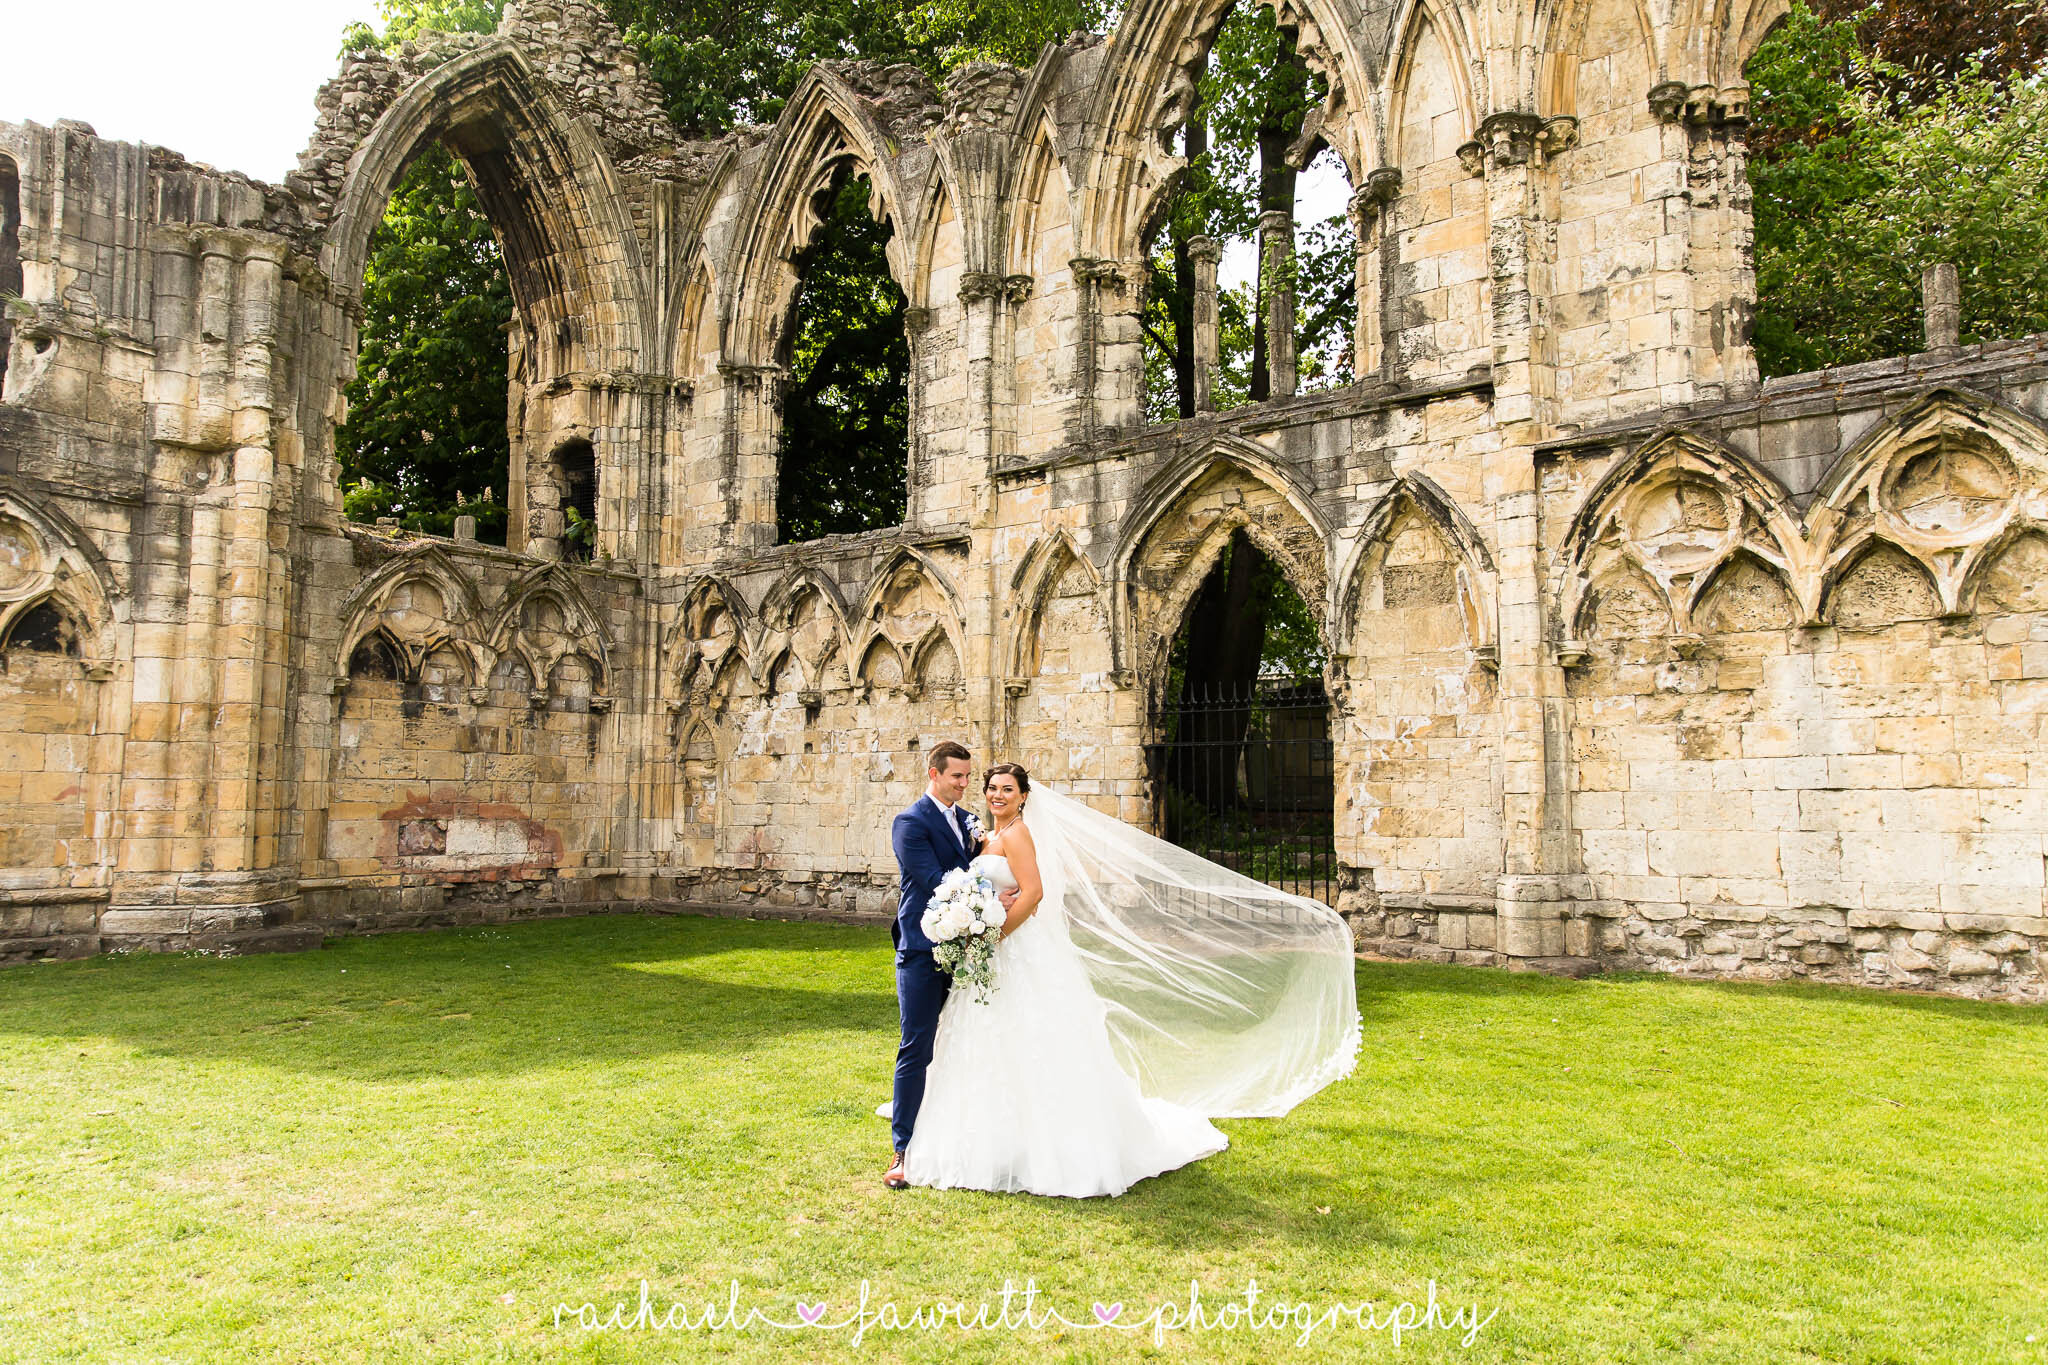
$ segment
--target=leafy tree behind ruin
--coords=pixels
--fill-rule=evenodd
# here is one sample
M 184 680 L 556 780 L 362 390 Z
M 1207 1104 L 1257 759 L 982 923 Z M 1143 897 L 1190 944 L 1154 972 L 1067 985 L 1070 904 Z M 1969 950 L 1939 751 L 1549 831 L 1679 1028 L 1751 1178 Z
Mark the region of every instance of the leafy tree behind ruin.
M 423 150 L 398 184 L 369 246 L 356 377 L 347 388 L 348 418 L 335 435 L 345 514 L 358 521 L 392 515 L 407 529 L 447 535 L 458 513 L 477 515 L 479 538 L 498 544 L 505 540 L 509 438 L 506 425 L 507 353 L 505 330 L 513 315 L 513 302 L 499 244 L 458 160 L 438 145 Z M 495 27 L 501 0 L 386 0 L 387 33 L 381 38 L 357 24 L 344 34 L 344 51 L 399 43 L 425 29 L 487 31 Z
M 1953 262 L 1962 276 L 1962 339 L 1967 343 L 2048 330 L 2048 11 L 1998 0 L 1883 0 L 1867 6 L 1824 0 L 1817 9 L 1801 3 L 1767 39 L 1747 70 L 1753 89 L 1750 178 L 1754 190 L 1758 310 L 1754 339 L 1764 377 L 1918 351 L 1924 347 L 1919 281 L 1924 263 Z
M 509 441 L 506 425 L 507 355 L 505 329 L 514 307 L 497 240 L 458 162 L 439 145 L 425 149 L 406 172 L 370 245 L 357 376 L 347 388 L 348 418 L 336 433 L 337 455 L 346 513 L 358 521 L 393 515 L 408 529 L 448 534 L 458 513 L 477 515 L 480 539 L 504 542 Z
M 1208 69 L 1198 83 L 1199 103 L 1179 132 L 1179 149 L 1189 163 L 1152 248 L 1143 320 L 1147 344 L 1147 420 L 1165 421 L 1194 415 L 1194 265 L 1188 244 L 1199 235 L 1227 245 L 1256 241 L 1260 215 L 1274 209 L 1294 216 L 1298 174 L 1285 160 L 1309 113 L 1324 98 L 1323 82 L 1306 67 L 1289 36 L 1264 7 L 1244 7 L 1227 17 L 1216 37 Z M 1291 270 L 1296 296 L 1296 338 L 1301 377 L 1313 384 L 1350 378 L 1350 335 L 1356 316 L 1354 260 L 1350 225 L 1341 212 L 1298 233 Z M 1263 265 L 1250 280 L 1218 292 L 1219 368 L 1212 385 L 1212 402 L 1220 411 L 1269 397 L 1266 291 L 1274 282 Z
M 910 360 L 904 327 L 905 297 L 888 271 L 883 248 L 892 233 L 869 214 L 867 178 L 848 176 L 839 184 L 818 236 L 796 263 L 800 280 L 791 331 L 778 490 L 778 538 L 789 542 L 901 523 L 905 514 L 909 413 L 906 376 Z

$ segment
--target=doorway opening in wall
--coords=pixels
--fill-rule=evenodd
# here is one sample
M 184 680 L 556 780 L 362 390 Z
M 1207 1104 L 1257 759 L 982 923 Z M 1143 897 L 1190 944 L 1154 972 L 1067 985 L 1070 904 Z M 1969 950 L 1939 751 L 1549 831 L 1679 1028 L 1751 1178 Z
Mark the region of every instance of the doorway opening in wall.
M 846 172 L 821 197 L 818 233 L 793 263 L 799 278 L 782 354 L 788 376 L 782 403 L 782 439 L 778 454 L 777 539 L 786 543 L 899 526 L 907 516 L 910 352 L 905 328 L 907 299 L 888 268 L 885 249 L 893 230 L 871 213 L 869 179 Z
M 1149 758 L 1159 833 L 1171 842 L 1259 881 L 1333 904 L 1337 887 L 1334 835 L 1334 758 L 1324 674 L 1325 653 L 1316 617 L 1276 564 L 1240 531 L 1197 592 L 1170 650 Z
M 502 250 L 461 161 L 439 143 L 423 148 L 402 177 L 370 242 L 356 376 L 347 387 L 348 418 L 335 435 L 344 513 L 355 522 L 391 520 L 406 530 L 449 536 L 459 515 L 475 516 L 479 541 L 506 543 L 510 449 L 507 427 L 507 331 L 515 310 Z
M 1343 160 L 1326 143 L 1301 141 L 1309 117 L 1326 96 L 1323 80 L 1301 58 L 1293 30 L 1278 27 L 1270 9 L 1243 5 L 1223 20 L 1197 87 L 1197 103 L 1175 135 L 1188 164 L 1148 247 L 1148 279 L 1142 323 L 1146 361 L 1146 421 L 1167 422 L 1297 392 L 1351 383 L 1355 376 L 1357 252 L 1348 210 L 1352 187 Z

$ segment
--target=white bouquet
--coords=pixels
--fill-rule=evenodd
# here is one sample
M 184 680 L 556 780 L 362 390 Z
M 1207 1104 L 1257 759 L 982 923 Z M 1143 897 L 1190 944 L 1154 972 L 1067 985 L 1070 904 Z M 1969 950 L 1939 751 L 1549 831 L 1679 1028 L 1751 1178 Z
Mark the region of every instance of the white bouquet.
M 985 1003 L 994 984 L 993 955 L 1007 914 L 990 880 L 963 868 L 947 872 L 920 919 L 921 927 L 934 944 L 933 960 L 959 982 L 973 985 L 978 1003 Z

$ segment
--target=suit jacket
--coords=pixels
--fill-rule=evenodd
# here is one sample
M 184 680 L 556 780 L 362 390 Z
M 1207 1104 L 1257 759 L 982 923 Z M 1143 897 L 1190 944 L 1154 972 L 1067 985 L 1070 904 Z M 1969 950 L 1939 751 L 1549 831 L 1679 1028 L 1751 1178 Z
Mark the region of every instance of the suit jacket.
M 953 869 L 966 867 L 972 861 L 973 851 L 956 838 L 941 807 L 927 793 L 895 817 L 892 828 L 892 846 L 902 876 L 898 915 L 892 923 L 892 939 L 899 950 L 930 951 L 934 945 L 921 929 L 921 917 L 945 873 Z

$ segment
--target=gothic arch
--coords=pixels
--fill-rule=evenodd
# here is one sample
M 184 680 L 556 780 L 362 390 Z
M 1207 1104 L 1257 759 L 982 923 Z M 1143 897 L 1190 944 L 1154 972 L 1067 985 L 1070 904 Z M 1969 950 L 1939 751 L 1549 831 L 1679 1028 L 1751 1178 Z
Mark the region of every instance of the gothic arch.
M 678 852 L 689 866 L 708 866 L 714 863 L 723 792 L 722 774 L 727 754 L 720 748 L 718 728 L 701 716 L 685 716 L 678 729 L 675 745 L 676 805 L 676 836 Z
M 354 650 L 365 637 L 382 630 L 401 661 L 413 669 L 431 651 L 446 645 L 462 656 L 472 681 L 487 676 L 492 661 L 477 634 L 485 616 L 472 581 L 437 546 L 421 544 L 389 560 L 357 585 L 343 605 L 344 625 L 336 657 L 337 675 L 346 679 Z M 400 588 L 415 582 L 426 585 L 440 597 L 443 609 L 440 626 L 424 621 L 393 622 L 385 619 Z
M 0 485 L 0 640 L 6 639 L 20 620 L 46 602 L 69 619 L 75 628 L 79 661 L 89 669 L 104 665 L 115 653 L 109 634 L 116 620 L 113 578 L 108 564 L 81 529 L 61 512 Z
M 912 676 L 909 665 L 902 651 L 885 637 L 876 636 L 868 641 L 858 656 L 859 662 L 853 678 L 860 687 L 902 688 L 911 682 Z
M 715 366 L 719 352 L 720 301 L 723 296 L 719 282 L 728 263 L 717 245 L 726 233 L 719 214 L 736 192 L 741 174 L 741 143 L 735 138 L 720 142 L 679 231 L 686 255 L 675 267 L 669 282 L 663 317 L 677 323 L 667 332 L 669 371 L 680 380 L 708 372 Z
M 2048 430 L 2008 407 L 1960 389 L 1946 388 L 1925 393 L 1846 449 L 1821 482 L 1805 519 L 1820 569 L 1831 584 L 1863 556 L 1867 541 L 1884 540 L 1920 564 L 1934 582 L 1944 612 L 1959 611 L 1981 566 L 2027 524 L 2048 522 Z
M 1026 682 L 1037 675 L 1040 656 L 1042 623 L 1053 592 L 1073 566 L 1080 565 L 1093 591 L 1099 596 L 1104 582 L 1101 572 L 1076 546 L 1064 527 L 1033 544 L 1012 576 L 1006 615 L 1010 618 L 1003 664 L 1005 677 Z
M 686 687 L 701 663 L 713 676 L 728 658 L 747 659 L 754 630 L 753 619 L 742 596 L 724 579 L 716 575 L 703 575 L 684 593 L 682 610 L 668 636 L 664 654 L 667 678 L 679 687 Z M 717 627 L 720 616 L 730 623 L 729 634 Z
M 700 252 L 692 267 L 684 273 L 673 314 L 679 321 L 672 335 L 673 367 L 679 379 L 702 375 L 715 368 L 719 353 L 717 319 L 718 286 L 707 253 Z
M 975 232 L 966 215 L 972 213 L 984 220 L 998 211 L 986 207 L 974 208 L 975 200 L 964 194 L 957 194 L 948 182 L 949 159 L 944 150 L 937 151 L 939 173 L 932 176 L 915 208 L 915 216 L 908 226 L 914 241 L 914 249 L 906 254 L 913 263 L 914 274 L 904 291 L 908 307 L 938 308 L 957 301 L 957 292 L 950 298 L 942 291 L 935 293 L 933 274 L 942 255 L 941 239 L 949 235 L 958 240 L 963 248 L 960 261 L 962 272 L 978 270 L 977 259 L 986 259 L 987 251 L 967 250 L 968 242 L 991 235 L 987 231 Z
M 1378 165 L 1402 166 L 1401 132 L 1412 85 L 1417 78 L 1416 55 L 1426 35 L 1431 36 L 1444 47 L 1454 98 L 1465 127 L 1475 133 L 1481 117 L 1485 69 L 1476 56 L 1480 49 L 1460 7 L 1452 0 L 1404 0 L 1388 30 L 1394 39 L 1385 66 L 1387 74 L 1384 90 L 1385 116 L 1380 128 Z M 1364 185 L 1363 178 L 1355 178 L 1353 184 Z
M 889 639 L 905 662 L 906 678 L 915 677 L 913 671 L 935 630 L 951 643 L 956 659 L 965 666 L 964 610 L 957 591 L 930 556 L 912 547 L 902 545 L 886 558 L 866 588 L 858 613 L 848 621 L 852 639 L 849 655 L 865 662 L 870 644 L 877 638 Z M 927 586 L 938 601 L 919 600 L 918 587 Z
M 1816 617 L 1845 628 L 1870 629 L 1903 621 L 1941 615 L 1945 608 L 1943 585 L 1935 570 L 1925 560 L 1886 535 L 1875 533 L 1862 536 L 1844 549 L 1823 580 Z
M 799 83 L 767 143 L 757 153 L 755 176 L 741 191 L 741 207 L 725 253 L 733 267 L 723 282 L 724 358 L 728 364 L 767 365 L 775 363 L 798 277 L 792 263 L 812 239 L 820 223 L 816 202 L 844 167 L 869 178 L 871 211 L 877 221 L 895 225 L 885 250 L 891 274 L 910 298 L 919 274 L 912 213 L 921 185 L 905 184 L 897 157 L 888 153 L 894 140 L 863 98 L 827 63 L 812 69 Z
M 1087 123 L 1103 130 L 1074 181 L 1081 187 L 1076 225 L 1077 248 L 1085 255 L 1121 262 L 1140 259 L 1143 241 L 1156 224 L 1185 162 L 1167 146 L 1168 134 L 1184 120 L 1195 99 L 1195 79 L 1234 0 L 1138 0 L 1125 13 L 1109 44 Z M 1345 160 L 1354 184 L 1361 184 L 1379 137 L 1373 115 L 1373 71 L 1356 42 L 1371 26 L 1350 0 L 1256 0 L 1273 11 L 1278 24 L 1295 29 L 1303 58 L 1326 82 L 1329 93 L 1323 109 L 1310 114 L 1324 140 Z
M 1783 571 L 1745 546 L 1723 559 L 1703 578 L 1688 608 L 1688 616 L 1703 635 L 1739 631 L 1786 629 L 1799 624 L 1797 599 Z M 1768 600 L 1771 592 L 1777 593 L 1778 601 Z
M 1963 583 L 1959 601 L 1960 609 L 1971 612 L 2048 610 L 2048 522 L 2028 517 L 2014 519 L 1978 553 Z M 2016 584 L 2011 573 L 2002 573 L 2009 555 L 2014 561 L 2013 568 L 2023 578 Z
M 1035 127 L 1028 125 L 1019 132 L 1023 149 L 1017 158 L 1006 195 L 1012 213 L 1007 226 L 1006 262 L 1017 271 L 1028 271 L 1036 254 L 1041 228 L 1040 203 L 1049 186 L 1058 185 L 1066 201 L 1068 230 L 1079 219 L 1072 189 L 1073 182 L 1056 136 L 1057 130 L 1047 112 L 1039 111 Z M 1035 289 L 1044 289 L 1046 281 L 1041 278 L 1034 281 Z
M 410 86 L 377 119 L 351 159 L 320 257 L 323 270 L 345 307 L 360 295 L 370 238 L 397 183 L 422 146 L 439 139 L 468 164 L 484 208 L 502 241 L 515 298 L 533 333 L 544 325 L 606 325 L 580 339 L 588 369 L 633 371 L 660 349 L 645 333 L 652 308 L 646 278 L 632 246 L 637 240 L 608 154 L 585 120 L 562 104 L 515 46 L 499 39 L 444 64 Z
M 858 657 L 853 647 L 853 634 L 846 602 L 831 579 L 812 565 L 799 563 L 786 572 L 765 595 L 759 612 L 756 637 L 757 683 L 764 692 L 774 690 L 776 678 L 786 662 L 795 658 L 808 686 L 819 686 L 835 662 L 851 677 L 850 662 Z M 818 601 L 827 637 L 803 649 L 796 636 L 803 624 L 802 609 L 807 598 Z
M 1745 67 L 1772 29 L 1791 11 L 1790 0 L 1696 0 L 1698 17 L 1692 23 L 1691 32 L 1700 49 L 1699 60 L 1704 79 L 1719 87 L 1746 89 Z
M 1406 515 L 1417 516 L 1434 530 L 1457 561 L 1455 589 L 1469 645 L 1477 650 L 1496 646 L 1497 593 L 1494 560 L 1480 532 L 1441 488 L 1417 471 L 1402 477 L 1379 501 L 1358 532 L 1354 546 L 1337 575 L 1332 614 L 1332 647 L 1345 653 L 1354 652 L 1364 585 L 1380 566 L 1394 532 Z
M 611 645 L 601 619 L 577 585 L 573 575 L 553 563 L 527 571 L 507 589 L 486 638 L 490 650 L 501 659 L 509 654 L 523 660 L 535 688 L 544 688 L 562 659 L 577 654 L 589 660 L 596 671 L 595 686 L 604 691 L 612 672 Z M 553 607 L 561 621 L 541 624 L 530 618 L 535 607 Z
M 1276 564 L 1317 618 L 1329 643 L 1328 527 L 1305 487 L 1251 442 L 1223 439 L 1175 460 L 1134 500 L 1127 535 L 1113 558 L 1113 630 L 1120 673 L 1134 670 L 1152 687 L 1163 682 L 1163 662 L 1173 635 L 1205 577 L 1240 529 Z M 1233 484 L 1237 499 L 1204 507 L 1206 493 Z
M 1072 190 L 1075 180 L 1073 165 L 1080 155 L 1057 121 L 1052 103 L 1061 73 L 1069 61 L 1069 49 L 1049 43 L 1025 78 L 1010 131 L 1013 153 L 1002 158 L 1007 171 L 1002 198 L 1010 213 L 1003 224 L 1003 269 L 1028 273 L 1036 250 L 1039 230 L 1036 207 L 1045 187 L 1055 174 L 1065 192 L 1069 224 L 1078 221 L 1079 212 Z

